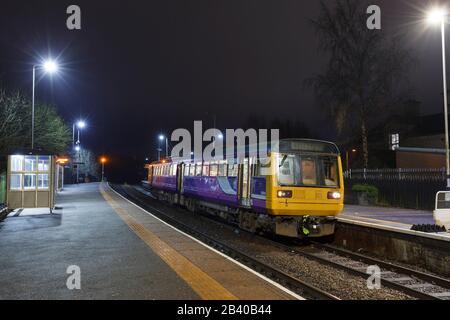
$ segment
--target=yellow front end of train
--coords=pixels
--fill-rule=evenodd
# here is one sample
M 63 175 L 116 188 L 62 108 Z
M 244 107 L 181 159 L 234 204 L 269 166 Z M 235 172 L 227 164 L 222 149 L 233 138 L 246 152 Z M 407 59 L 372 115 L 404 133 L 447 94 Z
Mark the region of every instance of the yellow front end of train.
M 334 234 L 334 227 L 335 217 L 342 212 L 344 205 L 344 184 L 342 162 L 338 149 L 333 145 L 324 144 L 319 144 L 317 149 L 308 150 L 303 144 L 301 148 L 289 148 L 271 153 L 271 174 L 267 176 L 266 193 L 266 206 L 268 213 L 276 220 L 276 234 L 292 237 L 320 237 Z M 308 146 L 315 146 L 317 142 L 305 145 Z

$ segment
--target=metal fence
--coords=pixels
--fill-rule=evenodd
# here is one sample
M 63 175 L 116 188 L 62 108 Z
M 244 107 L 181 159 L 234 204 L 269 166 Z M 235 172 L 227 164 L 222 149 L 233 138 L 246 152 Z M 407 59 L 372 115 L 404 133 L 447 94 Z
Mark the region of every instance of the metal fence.
M 344 173 L 346 189 L 346 201 L 349 203 L 355 203 L 356 199 L 355 195 L 351 190 L 354 184 L 365 184 L 372 185 L 378 188 L 379 192 L 379 203 L 397 207 L 431 210 L 434 208 L 435 196 L 438 191 L 445 190 L 446 184 L 446 172 L 444 168 L 442 169 L 356 169 L 350 170 Z

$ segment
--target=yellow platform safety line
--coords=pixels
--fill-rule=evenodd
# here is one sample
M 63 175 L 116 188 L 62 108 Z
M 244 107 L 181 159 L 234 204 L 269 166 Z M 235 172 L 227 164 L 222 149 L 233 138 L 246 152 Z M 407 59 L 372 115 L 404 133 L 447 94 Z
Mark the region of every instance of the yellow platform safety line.
M 231 293 L 215 280 L 170 246 L 153 233 L 147 229 L 133 218 L 105 191 L 103 187 L 100 187 L 101 194 L 119 216 L 133 231 L 137 235 L 172 269 L 204 300 L 237 300 L 238 298 Z

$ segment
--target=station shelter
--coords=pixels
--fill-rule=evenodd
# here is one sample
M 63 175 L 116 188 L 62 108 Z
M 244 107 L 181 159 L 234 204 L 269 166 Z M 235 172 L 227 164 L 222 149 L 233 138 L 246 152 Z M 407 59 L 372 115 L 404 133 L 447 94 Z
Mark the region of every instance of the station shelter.
M 49 208 L 51 213 L 55 205 L 56 181 L 56 156 L 43 153 L 28 153 L 26 154 L 14 154 L 8 156 L 7 179 L 7 205 L 9 209 L 26 208 Z

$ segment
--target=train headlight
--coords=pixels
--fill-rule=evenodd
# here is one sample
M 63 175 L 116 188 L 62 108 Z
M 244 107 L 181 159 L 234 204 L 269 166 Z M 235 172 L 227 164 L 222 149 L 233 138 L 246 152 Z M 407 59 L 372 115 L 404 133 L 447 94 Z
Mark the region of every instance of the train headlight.
M 288 190 L 279 190 L 277 193 L 277 197 L 280 198 L 292 198 L 292 191 Z
M 332 192 L 328 192 L 328 199 L 333 199 L 338 200 L 336 199 L 341 199 L 342 196 L 340 192 L 336 191 Z

